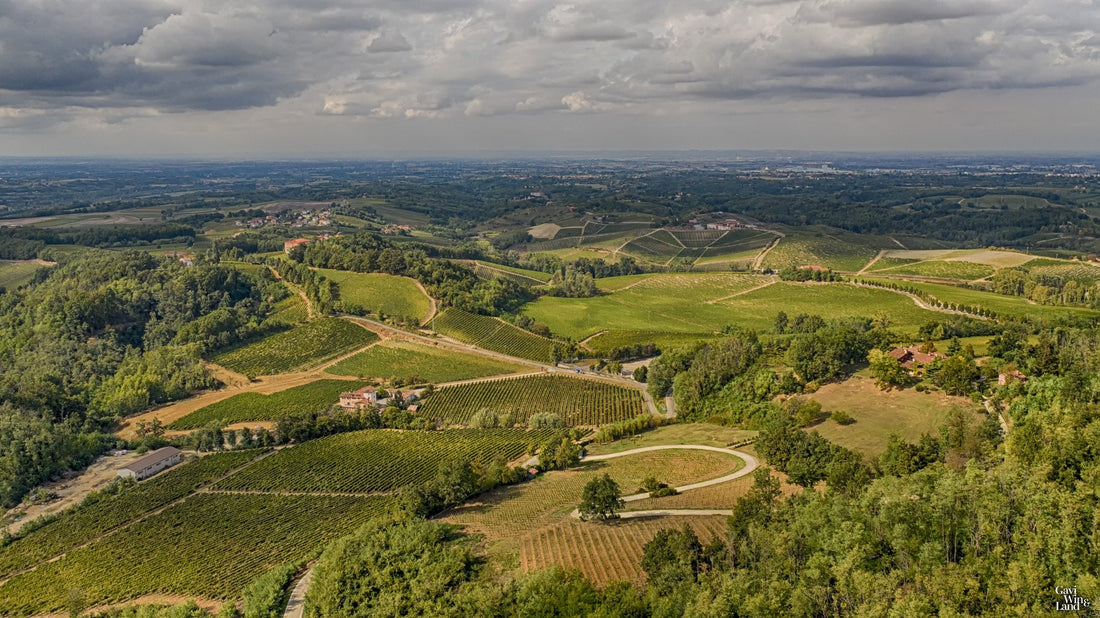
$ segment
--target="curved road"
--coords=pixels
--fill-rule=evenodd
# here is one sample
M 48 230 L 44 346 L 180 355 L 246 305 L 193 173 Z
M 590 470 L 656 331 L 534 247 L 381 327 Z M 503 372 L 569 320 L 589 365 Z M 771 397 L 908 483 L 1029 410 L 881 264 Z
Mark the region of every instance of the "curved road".
M 658 445 L 603 455 L 586 456 L 581 461 L 601 461 L 646 452 L 676 449 L 713 451 L 733 455 L 743 460 L 745 464 L 742 468 L 728 475 L 706 481 L 680 486 L 675 488 L 678 493 L 715 485 L 731 481 L 749 475 L 759 467 L 759 462 L 755 457 L 743 452 L 725 448 L 700 445 Z M 730 515 L 732 510 L 696 509 L 673 509 L 671 510 L 652 510 L 621 512 L 620 518 L 632 518 L 671 515 Z M 627 495 L 622 498 L 624 502 L 631 502 L 649 498 L 649 492 Z M 579 510 L 574 510 L 571 516 L 579 518 Z

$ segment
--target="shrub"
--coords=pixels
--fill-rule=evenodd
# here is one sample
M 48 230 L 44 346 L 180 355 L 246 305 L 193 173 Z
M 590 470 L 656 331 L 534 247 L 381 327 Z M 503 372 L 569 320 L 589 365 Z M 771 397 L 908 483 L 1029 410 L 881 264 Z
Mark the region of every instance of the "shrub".
M 849 425 L 855 422 L 855 419 L 851 415 L 846 412 L 842 411 L 834 411 L 831 415 L 832 420 L 841 425 Z

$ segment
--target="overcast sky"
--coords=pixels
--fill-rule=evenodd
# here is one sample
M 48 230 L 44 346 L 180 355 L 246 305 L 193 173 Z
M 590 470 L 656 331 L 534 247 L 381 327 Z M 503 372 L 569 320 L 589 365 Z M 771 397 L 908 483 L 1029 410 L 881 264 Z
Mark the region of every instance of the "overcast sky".
M 0 0 L 0 155 L 63 155 L 372 156 L 514 150 L 539 151 L 649 149 L 972 150 L 1100 150 L 1100 0 L 608 0 L 568 2 L 549 0 Z

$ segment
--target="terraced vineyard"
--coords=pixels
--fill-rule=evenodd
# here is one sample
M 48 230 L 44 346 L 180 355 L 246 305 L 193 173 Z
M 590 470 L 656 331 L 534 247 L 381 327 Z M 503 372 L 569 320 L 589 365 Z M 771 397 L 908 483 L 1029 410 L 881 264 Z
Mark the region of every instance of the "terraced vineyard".
M 270 375 L 318 365 L 325 361 L 378 340 L 377 335 L 351 322 L 337 318 L 322 318 L 286 331 L 280 332 L 216 355 L 210 360 L 232 370 L 249 376 Z
M 341 392 L 351 391 L 366 385 L 366 382 L 329 379 L 320 380 L 267 395 L 252 392 L 239 394 L 199 409 L 171 423 L 168 428 L 179 430 L 197 429 L 215 421 L 229 424 L 247 421 L 275 420 L 281 416 L 301 414 L 322 410 L 337 402 Z
M 606 382 L 551 374 L 489 381 L 443 388 L 426 399 L 420 410 L 425 416 L 449 423 L 464 424 L 481 408 L 487 408 L 501 414 L 511 414 L 514 422 L 525 423 L 532 414 L 546 412 L 558 415 L 569 425 L 597 425 L 631 418 L 645 412 L 644 401 L 638 391 Z
M 413 279 L 381 273 L 363 273 L 326 269 L 317 269 L 321 274 L 338 285 L 341 305 L 346 313 L 363 314 L 364 310 L 377 315 L 394 316 L 408 316 L 423 320 L 430 310 L 430 300 L 421 290 Z
M 63 513 L 59 517 L 0 548 L 0 579 L 10 574 L 27 568 L 86 542 L 111 529 L 133 520 L 148 512 L 189 494 L 197 488 L 222 476 L 260 455 L 263 451 L 251 450 L 210 455 L 165 472 L 115 496 L 106 496 L 96 502 L 82 505 Z
M 469 313 L 452 307 L 435 317 L 431 322 L 432 328 L 438 332 L 458 340 L 501 353 L 542 362 L 550 362 L 555 345 L 552 340 L 539 336 L 498 319 Z
M 402 341 L 386 341 L 342 361 L 326 370 L 330 374 L 385 378 L 400 378 L 407 383 L 436 383 L 518 372 L 530 368 L 486 357 Z
M 79 590 L 88 604 L 116 603 L 147 594 L 184 595 L 221 599 L 238 598 L 243 587 L 255 576 L 285 562 L 303 559 L 314 549 L 344 534 L 387 510 L 394 503 L 390 497 L 297 496 L 198 494 L 167 510 L 108 535 L 87 546 L 72 551 L 55 562 L 43 564 L 0 585 L 0 616 L 25 616 L 64 609 L 69 590 Z
M 242 490 L 276 492 L 370 493 L 390 491 L 406 485 L 425 481 L 434 476 L 442 463 L 456 459 L 471 460 L 476 458 L 487 463 L 499 456 L 509 461 L 523 454 L 529 444 L 553 436 L 553 431 L 528 431 L 516 429 L 488 429 L 484 430 L 413 431 L 367 430 L 321 438 L 278 452 L 218 484 L 215 490 Z

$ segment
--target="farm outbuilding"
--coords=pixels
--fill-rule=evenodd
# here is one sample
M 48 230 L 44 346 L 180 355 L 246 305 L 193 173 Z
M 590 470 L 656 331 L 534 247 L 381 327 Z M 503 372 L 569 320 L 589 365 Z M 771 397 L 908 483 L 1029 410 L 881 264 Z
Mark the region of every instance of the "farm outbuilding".
M 181 462 L 182 452 L 174 447 L 164 447 L 118 469 L 116 476 L 122 478 L 131 478 L 140 481 Z

